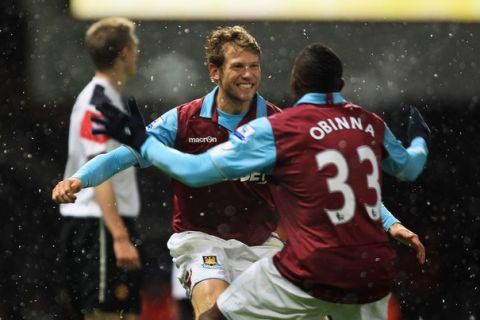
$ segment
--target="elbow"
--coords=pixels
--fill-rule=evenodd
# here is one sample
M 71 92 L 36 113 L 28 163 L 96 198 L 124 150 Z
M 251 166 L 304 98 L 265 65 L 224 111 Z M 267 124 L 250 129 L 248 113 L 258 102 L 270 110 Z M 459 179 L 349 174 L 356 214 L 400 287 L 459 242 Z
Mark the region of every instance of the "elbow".
M 212 184 L 212 182 L 207 181 L 200 179 L 194 179 L 184 183 L 188 185 L 188 186 L 196 188 L 203 187 L 207 186 Z
M 395 175 L 399 180 L 411 182 L 417 179 L 419 176 L 423 171 L 425 167 L 426 162 L 425 159 L 422 159 L 418 158 L 416 159 L 409 159 L 407 163 L 406 162 L 403 166 L 399 166 L 398 169 L 400 169 Z
M 397 175 L 397 179 L 398 178 L 403 181 L 411 182 L 416 180 L 419 176 L 423 170 L 423 166 L 422 168 L 411 168 L 410 170 L 406 170 Z
M 184 175 L 175 175 L 174 178 L 184 184 L 190 187 L 196 188 L 201 187 L 208 185 L 208 183 L 207 182 L 200 179 L 195 178 L 195 177 Z
M 399 177 L 399 179 L 403 181 L 412 182 L 416 180 L 419 175 L 420 174 L 414 174 L 416 175 L 411 174 L 410 175 L 404 176 Z
M 205 184 L 203 184 L 199 181 L 185 180 L 183 181 L 181 181 L 185 184 L 190 187 L 196 188 L 205 186 Z

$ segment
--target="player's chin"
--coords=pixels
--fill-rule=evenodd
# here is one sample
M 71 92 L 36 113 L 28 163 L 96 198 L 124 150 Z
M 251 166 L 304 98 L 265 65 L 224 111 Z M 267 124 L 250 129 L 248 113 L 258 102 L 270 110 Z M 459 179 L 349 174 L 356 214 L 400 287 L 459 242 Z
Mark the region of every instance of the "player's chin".
M 240 100 L 246 102 L 251 101 L 255 95 L 256 91 L 255 89 L 251 89 L 247 90 L 241 90 L 237 95 L 239 99 Z

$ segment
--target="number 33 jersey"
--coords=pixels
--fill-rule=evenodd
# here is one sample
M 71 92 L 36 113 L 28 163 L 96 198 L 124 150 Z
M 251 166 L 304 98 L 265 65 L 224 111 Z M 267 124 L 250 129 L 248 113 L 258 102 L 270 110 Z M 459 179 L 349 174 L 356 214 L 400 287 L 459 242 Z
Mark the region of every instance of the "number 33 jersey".
M 382 159 L 387 155 L 383 143 L 385 128 L 384 121 L 376 115 L 350 103 L 334 104 L 302 104 L 269 118 L 274 138 L 276 151 L 276 162 L 272 174 L 277 182 L 272 188 L 276 206 L 281 213 L 282 223 L 289 237 L 288 246 L 273 259 L 282 275 L 309 293 L 323 300 L 350 303 L 364 303 L 380 299 L 390 291 L 394 273 L 392 263 L 395 256 L 380 222 L 380 213 L 382 174 Z
M 380 117 L 346 101 L 337 92 L 332 94 L 314 93 L 306 94 L 297 102 L 297 106 L 271 116 L 258 118 L 240 127 L 230 135 L 229 140 L 210 149 L 205 153 L 195 156 L 174 152 L 153 138 L 149 138 L 142 148 L 142 155 L 170 174 L 192 185 L 204 185 L 240 177 L 252 172 L 260 172 L 268 175 L 268 184 L 288 240 L 283 250 L 274 257 L 274 263 L 282 275 L 310 294 L 323 300 L 347 303 L 365 303 L 378 300 L 389 294 L 394 274 L 393 265 L 394 253 L 382 228 L 380 214 L 382 170 L 401 179 L 414 180 L 423 169 L 429 151 L 423 138 L 414 138 L 407 150 L 397 140 Z

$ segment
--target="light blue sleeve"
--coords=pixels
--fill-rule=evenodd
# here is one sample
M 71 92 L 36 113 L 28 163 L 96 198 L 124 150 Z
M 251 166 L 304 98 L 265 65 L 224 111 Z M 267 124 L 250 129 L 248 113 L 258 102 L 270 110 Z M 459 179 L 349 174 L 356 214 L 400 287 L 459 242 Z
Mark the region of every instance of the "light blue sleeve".
M 208 151 L 216 167 L 226 178 L 231 179 L 243 176 L 252 172 L 271 173 L 276 161 L 276 148 L 272 128 L 267 118 L 265 117 L 256 119 L 241 127 L 231 134 L 229 141 Z
M 175 143 L 177 133 L 178 123 L 178 113 L 177 108 L 173 108 L 165 113 L 161 116 L 155 120 L 146 127 L 149 134 L 150 135 L 156 138 L 166 146 L 173 147 Z
M 130 167 L 137 164 L 143 165 L 144 161 L 134 150 L 127 146 L 122 145 L 118 148 L 105 154 L 100 154 L 89 161 L 78 170 L 72 177 L 79 179 L 82 183 L 83 188 L 97 186 L 110 178 L 117 173 Z
M 383 203 L 381 205 L 380 211 L 380 215 L 382 220 L 382 224 L 385 231 L 385 232 L 389 232 L 388 231 L 392 225 L 396 223 L 400 223 L 400 221 L 385 207 Z
M 213 163 L 210 156 L 207 152 L 197 155 L 188 154 L 178 151 L 163 144 L 157 139 L 153 137 L 149 137 L 141 147 L 141 152 L 142 156 L 159 169 L 168 175 L 188 185 L 196 187 L 217 183 L 226 179 L 218 172 Z
M 388 154 L 387 158 L 382 161 L 382 168 L 385 172 L 402 180 L 412 181 L 415 180 L 424 169 L 428 154 L 428 147 L 425 140 L 419 136 L 413 139 L 410 145 L 406 150 L 402 145 L 395 137 L 388 127 L 385 125 L 384 146 Z
M 241 127 L 234 133 L 230 135 L 230 140 L 199 155 L 186 154 L 168 147 L 152 137 L 148 138 L 141 148 L 141 155 L 165 173 L 186 184 L 195 187 L 217 183 L 229 179 L 238 178 L 254 171 L 268 172 L 273 166 L 275 159 L 275 148 L 270 124 L 266 118 L 261 118 Z M 269 133 L 270 137 L 265 137 Z

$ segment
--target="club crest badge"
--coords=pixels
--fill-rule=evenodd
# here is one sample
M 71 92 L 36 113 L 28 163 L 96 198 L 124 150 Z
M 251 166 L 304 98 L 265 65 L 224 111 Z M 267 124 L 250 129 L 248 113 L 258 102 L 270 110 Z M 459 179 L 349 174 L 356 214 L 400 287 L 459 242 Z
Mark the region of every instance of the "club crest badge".
M 147 130 L 150 130 L 158 126 L 163 123 L 164 123 L 164 119 L 161 117 L 159 117 L 153 121 L 149 124 L 147 126 Z
M 123 283 L 121 283 L 116 286 L 114 291 L 115 297 L 117 300 L 122 301 L 126 300 L 128 298 L 129 294 L 129 289 L 127 285 Z
M 217 256 L 203 256 L 203 262 L 202 266 L 207 269 L 222 269 L 222 265 L 219 262 L 217 258 Z
M 255 131 L 249 124 L 245 124 L 237 129 L 237 130 L 233 132 L 234 135 L 242 141 L 247 141 L 248 137 L 252 135 Z

